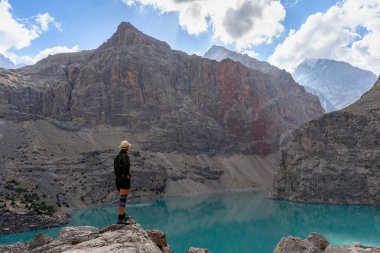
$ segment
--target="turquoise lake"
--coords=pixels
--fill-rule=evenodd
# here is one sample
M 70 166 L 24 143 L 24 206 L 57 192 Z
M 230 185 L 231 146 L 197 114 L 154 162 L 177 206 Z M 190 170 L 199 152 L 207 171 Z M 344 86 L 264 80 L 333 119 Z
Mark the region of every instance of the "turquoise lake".
M 177 197 L 141 202 L 131 201 L 127 207 L 127 212 L 146 229 L 159 229 L 165 232 L 174 253 L 184 253 L 191 246 L 208 248 L 214 253 L 233 253 L 248 252 L 266 253 L 272 252 L 278 242 L 283 236 L 292 235 L 304 238 L 312 232 L 316 231 L 322 234 L 333 244 L 346 244 L 356 242 L 366 245 L 380 246 L 380 207 L 372 206 L 326 205 L 303 204 L 267 199 L 267 192 L 244 192 L 242 193 L 224 193 L 209 195 L 185 197 Z M 76 211 L 72 215 L 72 221 L 69 225 L 79 226 L 88 225 L 100 227 L 110 225 L 116 221 L 116 204 Z M 61 228 L 54 228 L 4 236 L 0 236 L 0 243 L 10 243 L 29 240 L 39 233 L 44 232 L 56 237 Z

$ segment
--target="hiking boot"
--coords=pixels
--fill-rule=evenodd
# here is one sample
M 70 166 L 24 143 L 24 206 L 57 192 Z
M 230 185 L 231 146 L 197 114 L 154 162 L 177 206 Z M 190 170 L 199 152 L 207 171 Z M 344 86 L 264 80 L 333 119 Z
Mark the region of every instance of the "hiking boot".
M 124 217 L 118 218 L 118 219 L 116 223 L 117 224 L 128 224 L 128 221 L 133 219 L 129 216 L 127 215 L 122 216 Z
M 117 224 L 127 224 L 127 220 L 124 216 L 124 218 L 118 219 L 116 223 Z

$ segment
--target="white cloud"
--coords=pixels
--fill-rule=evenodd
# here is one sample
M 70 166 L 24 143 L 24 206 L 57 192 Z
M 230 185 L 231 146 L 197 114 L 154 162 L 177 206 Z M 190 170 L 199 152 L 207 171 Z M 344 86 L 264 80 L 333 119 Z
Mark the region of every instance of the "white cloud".
M 8 0 L 0 0 L 0 53 L 8 57 L 16 64 L 21 62 L 26 63 L 34 63 L 36 60 L 38 55 L 34 57 L 26 56 L 19 56 L 14 53 L 9 52 L 10 49 L 22 49 L 30 46 L 32 41 L 48 30 L 50 25 L 52 25 L 61 31 L 61 26 L 60 22 L 56 21 L 55 18 L 46 13 L 42 14 L 38 14 L 33 18 L 33 22 L 28 26 L 15 18 L 11 12 L 12 7 Z M 58 46 L 53 48 L 46 49 L 40 53 L 47 52 L 59 52 L 59 50 L 72 50 L 76 47 L 70 48 Z
M 284 29 L 281 23 L 285 17 L 285 10 L 280 1 L 274 0 L 228 0 L 228 1 L 214 0 L 122 0 L 125 4 L 130 5 L 136 4 L 140 6 L 151 6 L 159 10 L 163 13 L 172 12 L 177 12 L 179 15 L 179 23 L 182 29 L 186 30 L 189 34 L 196 35 L 206 32 L 211 28 L 215 40 L 219 40 L 226 44 L 234 44 L 239 50 L 264 43 L 271 43 L 273 38 L 279 35 Z
M 76 45 L 71 48 L 66 46 L 58 46 L 51 48 L 44 49 L 44 50 L 37 54 L 34 58 L 34 62 L 36 62 L 51 55 L 57 54 L 60 53 L 66 53 L 77 52 L 79 51 L 79 47 L 80 46 Z
M 345 0 L 330 8 L 324 13 L 317 13 L 308 17 L 305 23 L 296 31 L 291 31 L 286 39 L 276 47 L 274 53 L 267 59 L 273 64 L 291 71 L 302 61 L 307 58 L 324 58 L 345 61 L 362 68 L 370 70 L 380 75 L 380 2 L 377 0 Z
M 1 0 L 0 3 L 0 53 L 5 53 L 8 49 L 12 48 L 19 49 L 30 46 L 32 40 L 36 39 L 39 35 L 38 29 L 33 27 L 29 29 L 15 19 L 10 12 L 11 6 L 7 0 Z
M 43 50 L 34 56 L 19 56 L 13 53 L 5 53 L 5 56 L 15 63 L 15 64 L 24 63 L 29 65 L 30 64 L 34 64 L 40 60 L 49 56 L 50 55 L 52 55 L 60 53 L 65 53 L 78 52 L 80 49 L 78 45 L 76 45 L 72 47 L 71 48 L 66 46 L 56 46 L 51 48 L 47 48 Z
M 45 14 L 37 14 L 35 18 L 35 20 L 40 27 L 40 31 L 47 31 L 49 27 L 50 23 L 51 24 L 57 28 L 57 29 L 62 30 L 61 25 L 61 23 L 55 20 L 55 18 L 51 16 L 47 13 L 43 13 Z

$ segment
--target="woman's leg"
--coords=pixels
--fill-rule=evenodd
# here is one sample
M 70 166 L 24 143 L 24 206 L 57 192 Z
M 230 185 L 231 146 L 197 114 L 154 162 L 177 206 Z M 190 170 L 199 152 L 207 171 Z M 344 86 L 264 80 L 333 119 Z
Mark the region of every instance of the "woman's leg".
M 118 214 L 120 215 L 124 215 L 125 213 L 125 206 L 128 194 L 129 193 L 129 189 L 120 189 L 119 192 L 120 197 L 118 209 Z

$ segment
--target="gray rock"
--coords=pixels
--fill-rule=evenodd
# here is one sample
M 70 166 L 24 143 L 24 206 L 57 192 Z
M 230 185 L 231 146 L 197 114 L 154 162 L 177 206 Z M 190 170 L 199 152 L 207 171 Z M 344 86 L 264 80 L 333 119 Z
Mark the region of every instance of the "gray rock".
M 317 248 L 313 243 L 305 240 L 299 239 L 301 238 L 295 237 L 290 236 L 285 238 L 284 238 L 279 242 L 274 251 L 274 253 L 321 253 L 322 251 Z
M 168 244 L 166 239 L 166 235 L 162 232 L 158 230 L 148 230 L 146 231 L 150 239 L 165 253 L 170 253 L 172 252 L 169 245 Z
M 310 121 L 296 130 L 294 140 L 287 145 L 282 152 L 282 161 L 279 170 L 275 176 L 269 195 L 273 198 L 305 202 L 353 204 L 380 204 L 380 152 L 378 148 L 380 143 L 380 106 L 378 102 L 380 97 L 380 79 L 375 86 L 358 101 L 344 110 L 327 114 L 316 120 Z
M 187 253 L 211 253 L 208 249 L 198 248 L 191 247 L 188 251 Z
M 310 242 L 318 249 L 322 251 L 323 251 L 329 246 L 329 242 L 321 235 L 315 232 L 314 232 L 306 238 L 306 241 Z
M 169 247 L 166 243 L 165 251 L 160 249 L 150 238 L 147 233 L 143 230 L 139 224 L 133 224 L 129 225 L 119 226 L 112 225 L 108 227 L 100 229 L 92 227 L 64 227 L 57 238 L 53 238 L 43 235 L 39 235 L 29 243 L 18 243 L 10 245 L 0 245 L 0 252 L 11 252 L 15 253 L 20 252 L 43 253 L 74 252 L 119 252 L 132 253 L 139 252 L 154 253 L 171 252 Z
M 376 253 L 380 252 L 380 248 L 363 246 L 359 244 L 346 245 L 342 246 L 337 246 L 329 245 L 328 241 L 321 235 L 315 232 L 305 240 L 295 237 L 289 236 L 281 239 L 274 251 L 274 253 L 351 253 L 355 252 L 358 253 L 362 253 L 367 252 Z

